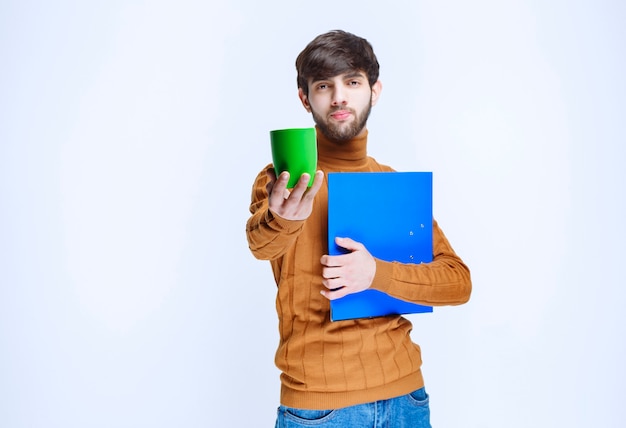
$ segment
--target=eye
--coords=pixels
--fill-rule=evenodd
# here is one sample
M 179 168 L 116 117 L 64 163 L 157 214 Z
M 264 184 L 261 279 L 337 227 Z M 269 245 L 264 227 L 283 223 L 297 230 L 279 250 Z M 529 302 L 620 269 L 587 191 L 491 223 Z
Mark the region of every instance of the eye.
M 317 83 L 315 84 L 314 85 L 314 90 L 317 91 L 324 91 L 328 89 L 329 88 L 329 84 L 327 83 Z
M 360 81 L 356 80 L 353 80 L 349 82 L 349 85 L 355 87 L 360 85 Z

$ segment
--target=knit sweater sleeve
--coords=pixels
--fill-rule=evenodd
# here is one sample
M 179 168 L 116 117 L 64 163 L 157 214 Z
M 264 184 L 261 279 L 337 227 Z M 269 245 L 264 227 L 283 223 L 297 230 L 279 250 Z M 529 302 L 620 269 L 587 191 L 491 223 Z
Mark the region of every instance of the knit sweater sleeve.
M 248 220 L 246 226 L 246 234 L 249 247 L 252 253 L 257 259 L 266 260 L 273 260 L 282 256 L 291 246 L 296 240 L 302 229 L 304 221 L 297 221 L 287 220 L 277 216 L 273 215 L 269 208 L 266 186 L 268 179 L 266 173 L 267 168 L 257 175 L 252 190 L 250 209 L 251 216 Z
M 396 262 L 388 262 L 376 259 L 376 273 L 371 288 L 379 290 L 400 299 L 420 304 L 436 306 L 463 304 L 469 300 L 471 292 L 471 279 L 469 269 L 454 251 L 436 221 L 433 221 L 433 261 L 429 263 L 415 264 L 404 264 Z

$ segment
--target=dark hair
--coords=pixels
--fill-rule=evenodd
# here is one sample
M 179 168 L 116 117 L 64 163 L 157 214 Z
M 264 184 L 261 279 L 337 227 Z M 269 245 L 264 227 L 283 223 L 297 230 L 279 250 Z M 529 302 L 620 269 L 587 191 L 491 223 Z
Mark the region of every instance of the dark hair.
M 346 72 L 359 70 L 365 73 L 371 87 L 379 78 L 379 64 L 370 43 L 365 39 L 341 30 L 333 30 L 318 36 L 308 44 L 304 50 L 299 54 L 296 60 L 297 78 L 298 87 L 303 89 L 304 95 L 308 95 L 308 79 L 312 78 L 316 80 L 332 77 Z

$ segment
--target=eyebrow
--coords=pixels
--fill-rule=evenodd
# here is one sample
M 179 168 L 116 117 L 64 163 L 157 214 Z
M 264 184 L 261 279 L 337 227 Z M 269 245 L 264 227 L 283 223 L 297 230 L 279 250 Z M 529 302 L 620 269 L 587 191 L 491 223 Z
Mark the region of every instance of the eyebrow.
M 358 71 L 352 71 L 340 74 L 344 80 L 345 79 L 362 78 L 367 78 L 366 74 L 364 72 L 360 71 L 356 70 Z M 328 81 L 335 77 L 336 75 L 332 76 L 329 76 L 313 78 L 311 81 L 312 84 L 320 82 Z
M 359 71 L 355 71 L 355 72 L 346 73 L 345 78 L 348 79 L 359 77 L 360 78 L 365 78 L 367 77 L 364 72 Z

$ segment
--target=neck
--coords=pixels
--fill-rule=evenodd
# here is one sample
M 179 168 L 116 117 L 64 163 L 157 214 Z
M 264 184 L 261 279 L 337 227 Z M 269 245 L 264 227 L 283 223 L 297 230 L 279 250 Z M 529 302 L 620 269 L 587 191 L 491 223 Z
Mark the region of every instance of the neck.
M 331 165 L 356 165 L 367 159 L 367 130 L 350 140 L 339 142 L 329 140 L 316 126 L 317 134 L 318 154 L 319 162 Z

